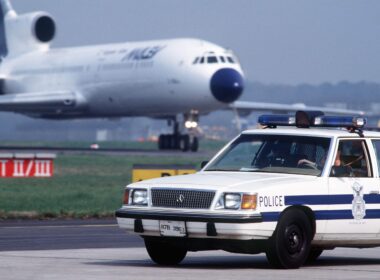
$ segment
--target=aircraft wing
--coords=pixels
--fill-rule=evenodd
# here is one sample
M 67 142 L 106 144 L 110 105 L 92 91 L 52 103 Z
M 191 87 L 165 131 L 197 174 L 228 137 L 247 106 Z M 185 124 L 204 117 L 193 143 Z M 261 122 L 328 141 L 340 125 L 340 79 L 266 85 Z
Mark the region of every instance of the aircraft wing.
M 229 108 L 235 111 L 240 115 L 246 116 L 253 112 L 266 112 L 287 113 L 294 112 L 300 110 L 317 111 L 321 111 L 326 114 L 339 115 L 365 115 L 365 112 L 361 111 L 354 110 L 350 110 L 338 108 L 328 107 L 309 106 L 300 103 L 296 104 L 290 104 L 268 103 L 257 102 L 241 101 L 236 101 L 229 106 Z
M 54 92 L 45 92 L 23 93 L 0 95 L 0 111 L 17 112 L 23 113 L 42 112 L 58 112 L 61 110 L 67 110 L 74 109 L 77 105 L 78 101 L 75 93 L 68 91 L 58 91 Z

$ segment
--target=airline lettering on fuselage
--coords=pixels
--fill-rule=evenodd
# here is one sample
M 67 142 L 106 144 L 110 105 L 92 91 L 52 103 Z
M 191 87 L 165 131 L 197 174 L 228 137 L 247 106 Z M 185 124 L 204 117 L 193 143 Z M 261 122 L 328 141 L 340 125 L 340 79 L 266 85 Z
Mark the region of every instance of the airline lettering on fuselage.
M 136 61 L 153 59 L 154 56 L 163 49 L 166 47 L 164 46 L 154 46 L 152 47 L 140 48 L 136 48 L 132 50 L 122 58 L 122 62 L 129 61 Z

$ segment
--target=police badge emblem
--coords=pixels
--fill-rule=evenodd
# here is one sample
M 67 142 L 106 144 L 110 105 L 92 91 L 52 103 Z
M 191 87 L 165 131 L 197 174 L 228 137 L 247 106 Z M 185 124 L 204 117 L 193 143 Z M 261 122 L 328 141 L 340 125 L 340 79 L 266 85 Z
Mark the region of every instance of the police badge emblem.
M 355 220 L 360 220 L 364 218 L 366 214 L 365 201 L 363 198 L 363 192 L 362 194 L 363 189 L 363 185 L 362 187 L 359 183 L 355 182 L 352 187 L 352 188 L 354 192 L 354 198 L 352 202 L 352 214 Z

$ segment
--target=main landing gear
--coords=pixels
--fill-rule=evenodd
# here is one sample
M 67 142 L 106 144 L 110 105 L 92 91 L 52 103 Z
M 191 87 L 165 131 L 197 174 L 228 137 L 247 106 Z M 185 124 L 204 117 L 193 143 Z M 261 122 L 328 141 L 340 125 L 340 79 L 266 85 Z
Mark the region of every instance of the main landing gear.
M 160 150 L 180 150 L 185 152 L 190 150 L 194 152 L 198 151 L 199 145 L 199 141 L 197 137 L 192 137 L 192 140 L 190 136 L 191 135 L 182 135 L 168 134 L 166 135 L 160 135 L 158 144 Z
M 199 141 L 198 137 L 188 134 L 181 134 L 180 130 L 180 126 L 179 122 L 175 119 L 174 124 L 173 134 L 167 134 L 159 136 L 158 146 L 159 150 L 180 150 L 185 152 L 190 151 L 194 152 L 198 151 L 199 147 Z M 188 119 L 185 123 L 186 128 L 191 129 L 189 130 L 196 128 L 198 122 L 194 121 L 188 121 Z

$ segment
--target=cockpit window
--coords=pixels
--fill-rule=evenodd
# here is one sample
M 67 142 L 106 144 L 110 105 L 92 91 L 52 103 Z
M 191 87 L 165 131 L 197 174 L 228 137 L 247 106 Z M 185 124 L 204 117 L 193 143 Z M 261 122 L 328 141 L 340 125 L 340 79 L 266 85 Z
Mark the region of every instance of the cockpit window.
M 228 56 L 227 58 L 228 62 L 232 63 L 233 65 L 235 62 L 235 61 L 232 57 Z
M 214 55 L 209 54 L 205 56 L 196 57 L 193 62 L 193 64 L 210 64 L 225 63 L 229 62 L 227 63 L 235 64 L 236 62 L 234 58 L 230 56 Z
M 211 56 L 207 58 L 207 61 L 209 64 L 218 63 L 218 60 L 216 56 Z

